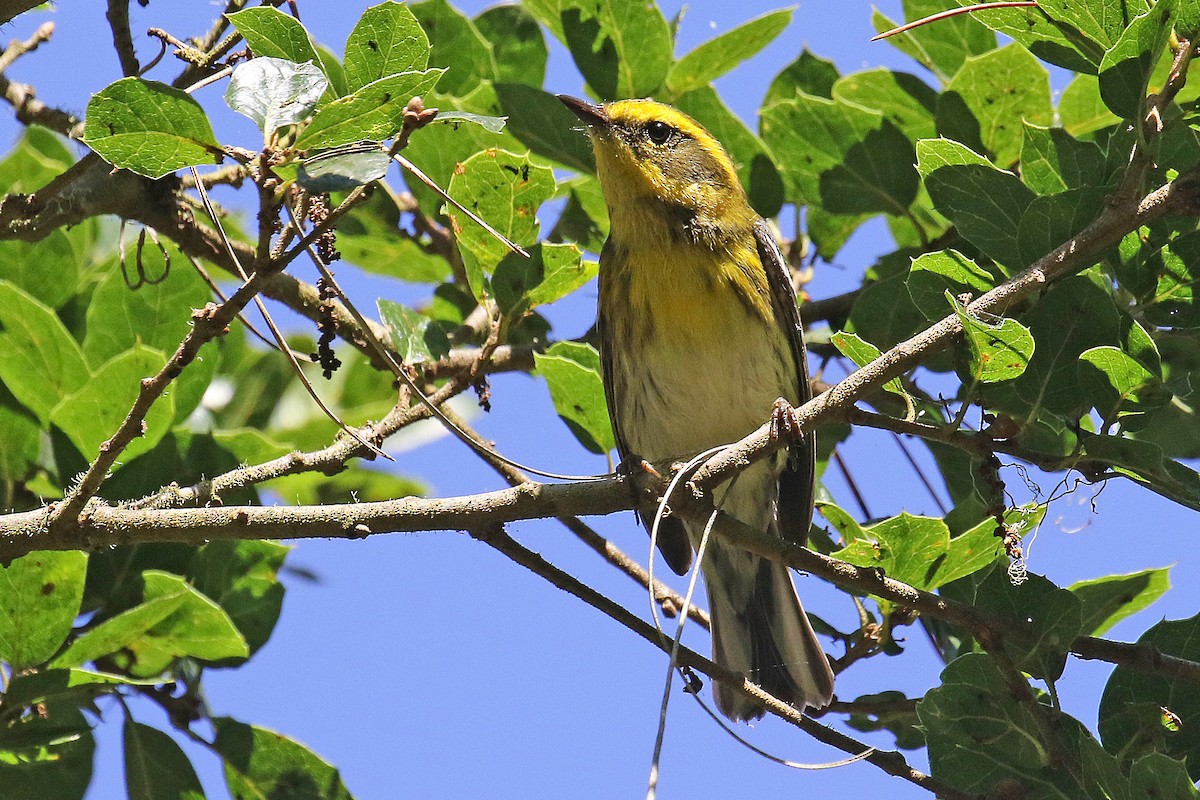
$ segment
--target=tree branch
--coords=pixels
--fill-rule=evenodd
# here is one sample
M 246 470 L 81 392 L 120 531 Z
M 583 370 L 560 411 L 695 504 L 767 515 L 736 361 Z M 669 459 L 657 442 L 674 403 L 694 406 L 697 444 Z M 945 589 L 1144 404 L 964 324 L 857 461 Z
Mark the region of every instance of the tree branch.
M 677 664 L 700 672 L 751 697 L 771 713 L 798 727 L 821 742 L 853 755 L 869 752 L 864 759 L 891 775 L 899 777 L 933 793 L 944 800 L 979 800 L 976 796 L 962 791 L 938 779 L 912 768 L 900 752 L 875 749 L 801 714 L 794 709 L 748 681 L 741 675 L 725 669 L 684 646 L 679 646 Z M 651 625 L 608 598 L 516 542 L 497 526 L 479 534 L 477 538 L 561 589 L 599 610 L 665 653 L 671 652 L 671 640 L 664 637 Z
M 141 69 L 138 61 L 133 43 L 128 4 L 130 0 L 108 0 L 106 14 L 112 33 L 114 47 L 117 52 L 123 74 L 128 77 L 138 75 Z

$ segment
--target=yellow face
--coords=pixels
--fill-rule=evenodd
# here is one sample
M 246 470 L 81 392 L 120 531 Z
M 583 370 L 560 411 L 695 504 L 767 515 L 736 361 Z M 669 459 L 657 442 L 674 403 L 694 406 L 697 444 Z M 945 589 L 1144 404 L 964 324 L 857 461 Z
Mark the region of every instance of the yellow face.
M 697 122 L 682 112 L 652 100 L 624 100 L 608 104 L 601 109 L 608 122 L 588 122 L 600 179 L 610 206 L 652 198 L 669 205 L 704 214 L 717 213 L 730 202 L 745 204 L 745 196 L 732 162 L 719 143 Z

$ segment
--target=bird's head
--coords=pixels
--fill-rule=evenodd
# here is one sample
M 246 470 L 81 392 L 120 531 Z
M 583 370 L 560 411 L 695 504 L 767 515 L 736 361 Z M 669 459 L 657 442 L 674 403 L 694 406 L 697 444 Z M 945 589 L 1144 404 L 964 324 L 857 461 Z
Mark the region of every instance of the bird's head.
M 559 99 L 585 123 L 594 149 L 598 172 L 609 208 L 617 208 L 656 200 L 672 208 L 704 216 L 718 216 L 732 208 L 747 207 L 745 194 L 730 158 L 716 139 L 691 117 L 667 105 L 648 99 L 624 100 L 602 105 L 560 94 Z

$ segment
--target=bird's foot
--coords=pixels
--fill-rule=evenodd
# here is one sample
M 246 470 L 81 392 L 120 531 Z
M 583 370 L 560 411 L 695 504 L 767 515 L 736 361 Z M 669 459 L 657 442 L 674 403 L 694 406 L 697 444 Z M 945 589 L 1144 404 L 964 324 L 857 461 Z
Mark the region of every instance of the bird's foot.
M 771 441 L 777 441 L 785 437 L 792 441 L 800 441 L 803 437 L 803 431 L 796 410 L 782 397 L 776 400 L 772 408 L 769 434 Z

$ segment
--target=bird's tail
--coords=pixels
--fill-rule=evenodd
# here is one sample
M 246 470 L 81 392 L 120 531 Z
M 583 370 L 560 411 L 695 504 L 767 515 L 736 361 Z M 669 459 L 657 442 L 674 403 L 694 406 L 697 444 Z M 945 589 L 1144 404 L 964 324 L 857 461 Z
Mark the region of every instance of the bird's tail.
M 771 694 L 802 711 L 806 707 L 823 708 L 831 701 L 834 674 L 802 607 L 786 567 L 748 553 L 718 546 L 706 554 L 704 570 L 710 605 L 714 661 L 719 665 L 742 674 Z M 760 718 L 765 710 L 753 700 L 732 687 L 714 683 L 717 708 L 734 722 Z

